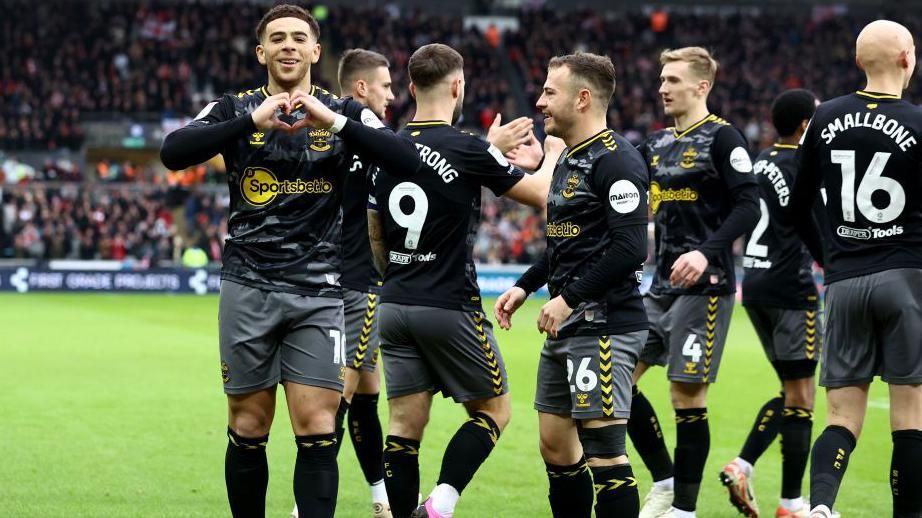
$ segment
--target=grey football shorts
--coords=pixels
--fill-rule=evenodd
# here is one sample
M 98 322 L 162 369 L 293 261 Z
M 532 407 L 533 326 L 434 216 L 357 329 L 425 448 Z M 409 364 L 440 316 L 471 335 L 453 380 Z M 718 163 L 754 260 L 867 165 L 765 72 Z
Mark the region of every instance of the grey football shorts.
M 247 394 L 271 387 L 284 381 L 342 391 L 345 371 L 345 352 L 343 340 L 343 301 L 337 298 L 308 296 L 260 289 L 222 280 L 220 290 L 219 313 L 219 335 L 221 366 L 225 394 Z
M 508 392 L 508 382 L 503 360 L 494 337 L 491 324 L 482 313 L 423 306 L 384 303 L 380 306 L 379 325 L 387 393 L 389 399 L 427 391 L 438 392 L 459 402 L 495 397 Z
M 632 396 L 632 375 L 640 353 L 647 339 L 648 331 L 644 330 L 617 335 L 601 336 L 576 336 L 558 339 L 547 339 L 541 352 L 537 375 L 537 384 L 534 408 L 540 412 L 568 415 L 575 419 L 614 418 L 629 418 Z
M 922 270 L 906 268 L 884 271 L 834 282 L 828 285 L 826 293 L 826 312 L 827 316 L 825 342 L 822 352 L 820 384 L 829 388 L 868 384 L 878 374 L 884 382 L 895 384 L 922 384 Z
M 667 366 L 668 380 L 689 383 L 712 383 L 716 381 L 720 362 L 728 333 L 735 298 L 733 294 L 716 296 L 698 295 L 656 295 L 647 292 L 643 300 L 650 324 L 650 333 L 639 360 L 651 365 Z
M 345 341 L 347 360 L 346 366 L 353 369 L 374 372 L 377 366 L 379 339 L 377 319 L 377 310 L 378 294 L 373 292 L 362 292 L 343 288 L 345 331 Z
M 746 304 L 745 309 L 769 360 L 773 362 L 779 361 L 818 360 L 822 345 L 823 325 L 822 314 L 819 310 L 789 309 L 756 304 Z

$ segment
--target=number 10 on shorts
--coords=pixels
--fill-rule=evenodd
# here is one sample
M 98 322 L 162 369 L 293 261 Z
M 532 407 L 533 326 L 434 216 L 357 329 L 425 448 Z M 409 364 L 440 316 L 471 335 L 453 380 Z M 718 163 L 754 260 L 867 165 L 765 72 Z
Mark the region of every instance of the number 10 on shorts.
M 333 341 L 333 364 L 346 365 L 345 350 L 342 338 L 342 331 L 333 329 L 328 332 Z

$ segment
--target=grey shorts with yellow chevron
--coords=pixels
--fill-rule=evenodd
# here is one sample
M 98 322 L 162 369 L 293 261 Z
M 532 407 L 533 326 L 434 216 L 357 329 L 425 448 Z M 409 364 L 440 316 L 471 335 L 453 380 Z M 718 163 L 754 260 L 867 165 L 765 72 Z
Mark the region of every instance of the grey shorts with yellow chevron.
M 649 365 L 668 365 L 668 380 L 689 383 L 712 383 L 716 381 L 719 366 L 729 329 L 735 298 L 733 294 L 716 296 L 698 295 L 656 295 L 648 292 L 644 297 L 644 303 L 650 325 L 650 333 L 640 359 Z
M 630 416 L 631 400 L 632 374 L 649 332 L 645 330 L 617 335 L 603 336 L 579 336 L 546 340 L 539 361 L 534 408 L 540 412 L 568 415 L 575 419 L 626 418 Z
M 818 310 L 788 309 L 748 303 L 745 308 L 751 322 L 770 361 L 819 360 L 823 330 L 823 320 Z
M 382 303 L 379 308 L 379 325 L 388 399 L 426 391 L 438 392 L 459 402 L 495 397 L 509 392 L 504 363 L 492 331 L 492 326 L 482 313 L 423 306 L 415 306 L 392 303 Z
M 343 292 L 346 348 L 347 360 L 346 366 L 353 369 L 374 372 L 377 366 L 379 340 L 376 314 L 378 297 L 377 293 L 371 292 L 362 292 L 344 288 Z

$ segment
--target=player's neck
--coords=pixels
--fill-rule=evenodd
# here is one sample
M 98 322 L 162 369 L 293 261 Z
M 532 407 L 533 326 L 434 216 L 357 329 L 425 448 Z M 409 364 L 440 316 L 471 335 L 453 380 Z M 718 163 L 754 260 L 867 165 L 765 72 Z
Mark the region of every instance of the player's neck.
M 309 93 L 311 86 L 311 75 L 309 71 L 298 84 L 290 86 L 279 84 L 270 74 L 268 78 L 267 90 L 270 96 L 285 92 L 292 94 L 294 91 L 299 90 Z
M 867 84 L 864 91 L 891 95 L 902 98 L 904 80 L 903 77 L 894 77 L 882 76 L 880 77 L 867 77 Z
M 776 143 L 776 144 L 790 146 L 796 146 L 799 144 L 800 136 L 789 136 L 787 137 L 780 137 Z
M 604 118 L 597 120 L 588 120 L 583 123 L 573 125 L 563 139 L 568 148 L 573 148 L 608 128 Z
M 709 113 L 706 103 L 706 101 L 693 107 L 688 111 L 674 117 L 675 130 L 680 133 L 688 129 L 689 127 L 707 117 Z
M 443 121 L 451 123 L 454 115 L 454 106 L 445 106 L 445 103 L 431 102 L 430 101 L 417 99 L 416 111 L 412 121 Z

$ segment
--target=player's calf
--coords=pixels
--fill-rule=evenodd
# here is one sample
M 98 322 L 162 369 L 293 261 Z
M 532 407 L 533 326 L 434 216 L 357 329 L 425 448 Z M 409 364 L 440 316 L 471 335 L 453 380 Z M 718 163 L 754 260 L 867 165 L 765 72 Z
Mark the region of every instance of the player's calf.
M 626 456 L 626 426 L 624 422 L 613 423 L 608 420 L 601 427 L 587 427 L 601 423 L 597 421 L 585 424 L 579 428 L 579 437 L 592 472 L 596 498 L 595 512 L 598 518 L 634 518 L 639 514 L 640 506 L 637 482 Z

